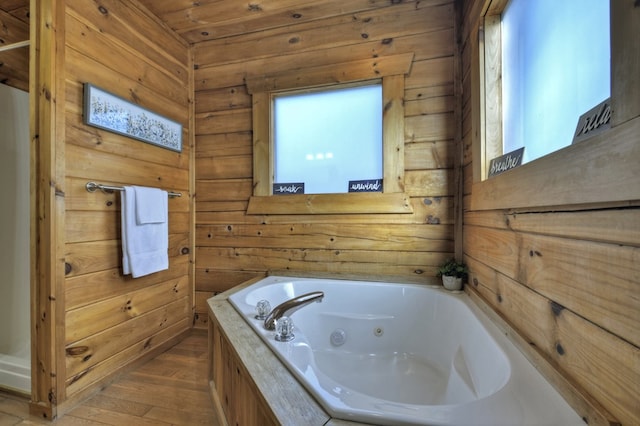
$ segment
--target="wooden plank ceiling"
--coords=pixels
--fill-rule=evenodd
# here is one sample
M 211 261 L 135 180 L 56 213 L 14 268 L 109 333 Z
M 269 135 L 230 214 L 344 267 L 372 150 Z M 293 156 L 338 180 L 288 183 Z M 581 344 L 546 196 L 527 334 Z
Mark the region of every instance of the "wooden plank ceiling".
M 223 0 L 139 0 L 139 2 L 168 26 L 190 43 L 195 43 L 242 34 L 254 33 L 297 23 L 312 21 L 338 15 L 345 15 L 388 6 L 389 0 L 255 0 L 247 2 Z M 0 47 L 29 39 L 29 0 L 0 0 Z M 28 47 L 0 52 L 0 82 L 24 90 L 28 90 Z
M 298 23 L 324 19 L 334 16 L 345 15 L 388 6 L 390 0 L 257 0 L 241 1 L 219 0 L 138 0 L 189 43 L 195 43 L 242 34 L 248 34 Z M 404 0 L 393 0 L 398 3 Z
M 18 42 L 29 40 L 29 0 L 0 0 L 0 48 Z M 0 82 L 26 91 L 28 90 L 29 52 L 28 46 L 19 48 L 6 51 L 0 51 Z

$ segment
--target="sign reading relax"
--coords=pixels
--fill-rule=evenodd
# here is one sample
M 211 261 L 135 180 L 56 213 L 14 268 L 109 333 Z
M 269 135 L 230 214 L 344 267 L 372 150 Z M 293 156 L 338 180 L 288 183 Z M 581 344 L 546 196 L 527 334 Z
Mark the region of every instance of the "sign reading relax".
M 572 143 L 579 142 L 610 127 L 611 111 L 610 99 L 607 99 L 584 114 L 580 116 Z

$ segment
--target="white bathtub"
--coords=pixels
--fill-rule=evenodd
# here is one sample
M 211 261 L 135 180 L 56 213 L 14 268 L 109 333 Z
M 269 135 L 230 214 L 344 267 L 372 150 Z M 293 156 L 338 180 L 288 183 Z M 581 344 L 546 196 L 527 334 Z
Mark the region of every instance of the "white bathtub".
M 0 354 L 0 387 L 7 389 L 14 390 L 23 393 L 30 393 L 31 389 L 31 377 L 30 360 L 26 359 L 22 359 L 17 357 L 5 354 Z
M 465 295 L 417 285 L 283 277 L 272 276 L 230 295 L 229 301 L 296 377 L 333 418 L 385 425 L 585 425 L 582 420 L 499 330 Z M 312 291 L 324 291 L 323 302 L 309 304 L 292 314 L 295 339 L 287 343 L 275 341 L 275 332 L 264 330 L 263 321 L 255 320 L 255 306 L 259 300 L 268 300 L 273 308 L 284 301 Z

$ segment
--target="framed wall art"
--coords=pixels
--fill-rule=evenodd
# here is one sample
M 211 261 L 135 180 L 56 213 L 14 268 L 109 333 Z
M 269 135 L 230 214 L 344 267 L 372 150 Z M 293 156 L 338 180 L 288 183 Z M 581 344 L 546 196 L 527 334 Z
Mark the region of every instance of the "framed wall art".
M 182 124 L 157 114 L 110 93 L 89 83 L 84 83 L 84 103 L 83 120 L 85 124 L 129 137 L 175 151 L 182 152 Z

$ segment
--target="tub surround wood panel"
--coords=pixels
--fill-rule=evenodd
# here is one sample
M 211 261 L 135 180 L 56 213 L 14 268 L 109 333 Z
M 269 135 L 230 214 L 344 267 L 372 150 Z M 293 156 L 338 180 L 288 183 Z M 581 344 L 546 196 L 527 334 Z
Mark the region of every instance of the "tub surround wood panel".
M 275 354 L 267 347 L 227 301 L 228 294 L 225 293 L 208 300 L 210 344 L 210 385 L 213 395 L 217 395 L 223 410 L 229 424 L 235 424 L 237 420 L 245 420 L 237 424 L 250 425 L 277 424 L 286 425 L 325 425 L 330 418 L 277 358 Z M 248 284 L 257 280 L 250 280 Z
M 453 1 L 406 2 L 366 2 L 349 2 L 336 9 L 329 9 L 330 0 L 309 4 L 297 2 L 294 9 L 333 11 L 321 17 L 293 20 L 285 25 L 276 24 L 240 34 L 216 34 L 194 45 L 196 105 L 196 202 L 197 290 L 211 296 L 210 286 L 199 279 L 216 280 L 218 276 L 229 286 L 241 283 L 227 279 L 237 273 L 263 275 L 268 271 L 285 270 L 292 272 L 340 273 L 424 283 L 434 282 L 437 265 L 453 254 L 453 141 L 455 137 L 453 78 L 455 41 Z M 334 75 L 340 64 L 364 64 L 363 77 L 379 66 L 387 73 L 385 60 L 399 64 L 401 73 L 406 73 L 401 97 L 405 110 L 400 120 L 393 120 L 389 131 L 399 134 L 404 143 L 403 168 L 393 176 L 404 174 L 404 180 L 397 185 L 398 194 L 364 194 L 365 201 L 350 203 L 348 194 L 323 197 L 305 196 L 279 199 L 277 203 L 255 196 L 253 171 L 254 151 L 251 134 L 264 125 L 253 120 L 253 107 L 260 94 L 249 95 L 257 88 L 294 79 L 294 87 L 337 80 Z M 384 197 L 395 197 L 396 212 L 389 211 L 389 202 Z M 261 22 L 267 23 L 273 10 L 265 8 Z M 163 7 L 150 5 L 162 16 Z M 333 214 L 341 207 L 345 214 Z M 271 7 L 283 6 L 278 2 Z
M 53 64 L 58 73 L 49 79 L 59 83 L 56 92 L 36 91 L 45 94 L 41 102 L 54 95 L 55 108 L 48 112 L 54 123 L 38 124 L 40 133 L 51 137 L 53 150 L 39 156 L 39 164 L 46 160 L 54 172 L 45 182 L 55 182 L 55 202 L 48 202 L 54 213 L 43 211 L 40 217 L 51 217 L 60 224 L 40 233 L 42 249 L 51 253 L 51 282 L 39 277 L 37 296 L 40 300 L 36 316 L 54 321 L 44 335 L 40 324 L 36 327 L 38 358 L 34 371 L 45 370 L 52 379 L 40 383 L 40 375 L 34 374 L 37 391 L 32 403 L 33 409 L 50 418 L 60 415 L 122 372 L 174 344 L 192 325 L 195 300 L 193 295 L 192 240 L 194 220 L 192 171 L 193 135 L 192 68 L 189 45 L 136 1 L 102 1 L 98 4 L 72 0 L 53 1 L 51 9 L 39 7 L 37 11 L 45 29 L 53 26 L 55 36 L 40 36 L 39 40 L 52 44 L 50 58 L 40 55 L 38 59 L 45 70 Z M 95 181 L 106 184 L 150 186 L 183 193 L 169 201 L 169 269 L 134 280 L 122 275 L 120 229 L 120 193 L 86 192 L 86 181 Z M 183 127 L 183 151 L 178 153 L 83 124 L 83 85 L 86 81 L 143 107 L 180 122 Z M 39 69 L 37 76 L 42 79 L 43 70 Z
M 637 424 L 640 420 L 640 341 L 638 337 L 640 306 L 636 297 L 640 263 L 638 259 L 638 231 L 640 227 L 640 183 L 636 172 L 639 155 L 637 94 L 640 89 L 636 77 L 640 71 L 631 51 L 639 47 L 625 37 L 631 27 L 640 25 L 640 10 L 630 2 L 612 1 L 612 103 L 618 105 L 611 130 L 480 184 L 481 157 L 479 145 L 480 123 L 479 53 L 477 35 L 482 16 L 497 3 L 476 0 L 462 2 L 461 13 L 463 110 L 462 128 L 464 180 L 464 253 L 471 270 L 471 285 L 466 289 L 476 298 L 484 301 L 514 328 L 524 343 L 522 348 L 539 362 L 578 412 L 591 424 Z
M 212 352 L 211 357 L 213 361 L 212 372 L 212 390 L 215 404 L 219 405 L 221 421 L 231 424 L 276 426 L 280 424 L 268 407 L 267 403 L 257 389 L 250 374 L 238 358 L 233 347 L 217 322 L 213 319 L 209 328 L 212 341 Z

